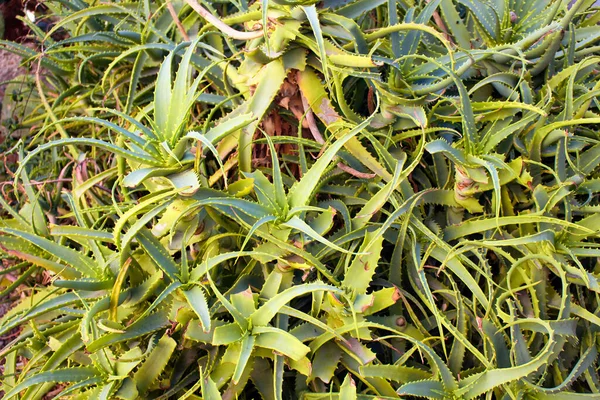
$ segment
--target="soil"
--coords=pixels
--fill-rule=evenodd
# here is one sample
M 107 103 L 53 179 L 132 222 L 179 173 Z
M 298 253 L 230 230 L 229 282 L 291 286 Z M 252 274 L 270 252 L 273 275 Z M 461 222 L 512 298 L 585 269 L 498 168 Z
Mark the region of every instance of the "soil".
M 19 18 L 20 17 L 24 16 L 24 7 L 23 0 L 4 0 L 0 2 L 0 11 L 4 17 L 5 30 L 3 40 L 19 41 L 27 32 L 27 28 Z
M 5 20 L 5 25 L 4 40 L 22 41 L 27 32 L 21 21 L 19 21 L 16 17 L 23 14 L 23 6 L 21 0 L 10 0 L 0 5 L 0 11 L 3 15 Z M 0 50 L 0 111 L 2 107 L 7 80 L 8 82 L 26 71 L 21 65 L 21 57 L 5 50 Z M 8 311 L 19 298 L 14 296 L 14 292 L 0 299 L 0 317 Z M 2 348 L 9 342 L 13 331 L 8 334 L 0 337 L 0 348 Z M 8 274 L 8 276 L 0 275 L 0 281 L 13 281 L 17 277 L 13 274 Z M 7 267 L 6 263 L 2 260 L 0 263 L 0 269 Z M 3 139 L 3 133 L 0 126 L 0 144 Z M 0 285 L 0 291 L 5 288 Z
M 10 0 L 1 2 L 0 11 L 4 18 L 5 26 L 5 30 L 3 39 L 12 41 L 21 42 L 26 37 L 27 29 L 18 17 L 24 15 L 24 8 L 22 0 Z M 2 101 L 5 88 L 4 82 L 12 79 L 25 71 L 20 68 L 21 58 L 16 55 L 4 50 L 0 50 L 0 104 Z
M 20 67 L 21 57 L 7 51 L 0 50 L 0 111 L 2 108 L 2 104 L 4 97 L 4 93 L 6 85 L 2 83 L 8 81 L 25 72 L 25 69 Z M 2 317 L 13 305 L 18 299 L 14 298 L 10 295 L 0 298 L 0 317 Z M 9 342 L 13 331 L 8 334 L 0 337 L 0 350 Z M 0 144 L 5 138 L 4 127 L 0 126 Z M 8 278 L 9 282 L 17 277 L 13 274 L 9 274 Z M 0 285 L 0 291 L 5 289 L 4 285 Z M 3 281 L 4 276 L 0 274 L 0 281 Z M 0 269 L 6 266 L 0 263 Z M 0 159 L 2 159 L 2 155 L 0 153 Z
M 4 50 L 0 50 L 0 104 L 4 95 L 5 86 L 7 86 L 2 83 L 10 80 L 23 73 L 26 70 L 20 67 L 21 57 L 17 55 Z

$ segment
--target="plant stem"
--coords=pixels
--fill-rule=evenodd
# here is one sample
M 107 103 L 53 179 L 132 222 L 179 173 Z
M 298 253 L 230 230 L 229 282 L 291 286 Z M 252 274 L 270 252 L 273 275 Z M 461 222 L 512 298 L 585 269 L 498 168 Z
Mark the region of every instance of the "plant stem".
M 232 28 L 224 23 L 218 18 L 213 15 L 207 10 L 199 4 L 197 0 L 186 0 L 186 3 L 189 5 L 208 22 L 227 35 L 235 39 L 244 40 L 251 40 L 263 36 L 263 31 L 240 32 Z

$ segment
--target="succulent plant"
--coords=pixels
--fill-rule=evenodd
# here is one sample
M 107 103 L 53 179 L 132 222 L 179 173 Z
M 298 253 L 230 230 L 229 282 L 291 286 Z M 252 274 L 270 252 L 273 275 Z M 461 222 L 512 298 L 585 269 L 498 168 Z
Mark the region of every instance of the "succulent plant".
M 599 113 L 600 12 L 593 1 L 477 0 L 174 1 L 101 3 L 66 0 L 46 3 L 57 22 L 48 33 L 29 25 L 41 44 L 40 50 L 2 40 L 0 46 L 32 60 L 34 89 L 14 109 L 20 129 L 30 130 L 8 149 L 19 158 L 12 190 L 1 197 L 0 252 L 6 265 L 0 276 L 18 271 L 19 277 L 1 291 L 2 297 L 27 284 L 22 301 L 0 319 L 0 335 L 14 334 L 1 352 L 4 398 L 38 399 L 49 394 L 71 398 L 338 399 L 430 398 L 435 399 L 573 399 L 598 397 L 599 215 L 600 172 Z M 67 39 L 52 39 L 59 28 L 69 33 Z

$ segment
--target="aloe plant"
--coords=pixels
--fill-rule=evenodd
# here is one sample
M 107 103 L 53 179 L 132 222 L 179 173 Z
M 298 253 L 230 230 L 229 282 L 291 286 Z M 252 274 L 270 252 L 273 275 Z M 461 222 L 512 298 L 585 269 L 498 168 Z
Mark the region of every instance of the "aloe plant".
M 392 0 L 116 2 L 101 4 L 67 0 L 47 4 L 57 23 L 49 34 L 30 26 L 42 45 L 40 51 L 2 40 L 0 46 L 28 58 L 34 72 L 3 101 L 12 103 L 11 129 L 23 133 L 5 149 L 20 161 L 10 172 L 14 186 L 1 197 L 0 253 L 6 266 L 0 273 L 19 275 L 2 289 L 1 296 L 22 289 L 22 300 L 0 318 L 0 336 L 10 335 L 10 341 L 0 352 L 4 398 L 117 398 L 292 399 L 495 398 L 568 399 L 598 397 L 598 241 L 599 145 L 598 10 L 591 1 Z M 61 28 L 68 38 L 55 41 L 52 34 Z

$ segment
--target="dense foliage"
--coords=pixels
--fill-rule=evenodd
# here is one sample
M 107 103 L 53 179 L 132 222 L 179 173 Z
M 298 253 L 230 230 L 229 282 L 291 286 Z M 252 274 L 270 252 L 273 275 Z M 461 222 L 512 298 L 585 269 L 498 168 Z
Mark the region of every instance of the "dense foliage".
M 2 116 L 8 140 L 1 144 L 6 168 L 1 201 L 0 242 L 4 275 L 18 273 L 18 279 L 5 285 L 0 295 L 22 290 L 22 300 L 0 319 L 0 334 L 11 339 L 0 352 L 4 398 L 39 399 L 48 394 L 80 399 L 190 398 L 221 399 L 391 399 L 400 397 L 442 399 L 557 399 L 599 398 L 600 261 L 600 103 L 600 12 L 591 0 L 466 0 L 274 0 L 85 2 L 81 0 L 46 1 L 55 24 L 47 33 L 26 19 L 39 48 L 0 40 L 0 46 L 23 55 L 31 71 L 7 87 Z

